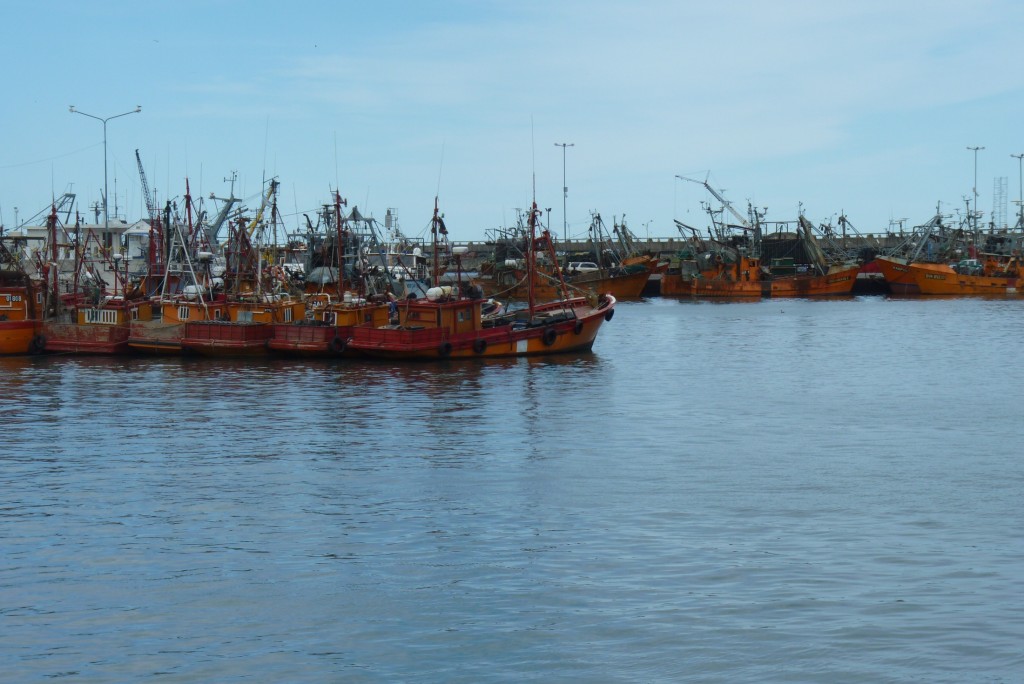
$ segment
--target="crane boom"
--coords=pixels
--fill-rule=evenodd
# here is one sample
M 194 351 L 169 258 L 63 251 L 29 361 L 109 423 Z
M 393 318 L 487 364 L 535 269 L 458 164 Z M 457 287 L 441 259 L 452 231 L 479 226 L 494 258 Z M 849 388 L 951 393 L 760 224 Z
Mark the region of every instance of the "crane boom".
M 692 182 L 702 184 L 708 191 L 713 196 L 739 221 L 742 226 L 749 229 L 751 227 L 747 219 L 742 216 L 737 210 L 735 210 L 731 203 L 727 200 L 706 181 L 708 180 L 701 181 L 681 176 L 677 177 Z
M 247 227 L 246 231 L 249 236 L 252 236 L 256 228 L 262 219 L 265 209 L 270 203 L 279 183 L 272 178 L 267 189 L 260 207 L 256 215 Z
M 159 212 L 158 208 L 155 205 L 149 189 L 147 180 L 141 160 L 138 148 L 135 152 L 141 184 L 146 205 L 150 220 L 155 219 Z

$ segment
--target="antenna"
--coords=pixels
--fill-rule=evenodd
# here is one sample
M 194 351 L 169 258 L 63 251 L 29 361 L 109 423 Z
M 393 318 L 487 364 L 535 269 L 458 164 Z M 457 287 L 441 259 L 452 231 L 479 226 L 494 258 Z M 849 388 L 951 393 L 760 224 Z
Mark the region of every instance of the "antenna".
M 265 130 L 265 139 L 263 161 L 262 177 L 261 182 L 261 186 L 266 183 L 266 163 L 267 151 L 269 136 L 269 114 L 266 119 Z
M 532 168 L 531 172 L 532 188 L 532 197 L 536 200 L 536 182 L 535 141 L 534 117 L 531 114 L 531 160 Z
M 440 160 L 436 192 L 435 197 L 439 196 L 440 189 L 441 175 L 443 167 L 444 150 L 445 144 L 443 140 L 441 151 L 441 160 Z

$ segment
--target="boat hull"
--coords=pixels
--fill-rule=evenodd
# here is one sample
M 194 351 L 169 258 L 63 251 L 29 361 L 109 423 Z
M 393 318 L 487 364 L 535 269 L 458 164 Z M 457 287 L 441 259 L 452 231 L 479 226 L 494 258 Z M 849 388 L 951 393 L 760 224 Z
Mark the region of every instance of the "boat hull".
M 1013 276 L 993 276 L 961 274 L 946 264 L 912 263 L 908 267 L 916 282 L 921 295 L 996 295 L 1017 294 L 1018 277 Z
M 613 317 L 616 299 L 612 296 L 604 296 L 599 306 L 574 308 L 575 317 L 566 315 L 557 302 L 536 307 L 534 318 L 520 326 L 512 324 L 458 333 L 454 333 L 444 328 L 406 329 L 390 326 L 382 328 L 360 327 L 353 329 L 349 347 L 368 357 L 394 360 L 417 361 L 432 361 L 454 359 L 515 357 L 587 352 L 591 350 L 602 324 Z
M 19 320 L 17 321 L 0 321 L 0 355 L 22 355 L 30 353 L 38 353 L 42 351 L 41 341 L 37 336 L 38 322 L 30 320 Z
M 729 277 L 695 277 L 678 273 L 666 273 L 661 280 L 661 294 L 668 296 L 691 296 L 705 298 L 753 298 L 764 297 L 779 298 L 837 296 L 852 294 L 860 266 L 851 266 L 838 269 L 825 275 L 799 274 L 766 278 L 736 279 Z
M 294 356 L 328 358 L 356 355 L 347 349 L 347 344 L 351 334 L 351 326 L 308 325 L 302 324 L 278 324 L 273 327 L 272 335 L 267 341 L 267 345 L 270 350 L 283 355 Z
M 623 299 L 636 299 L 640 298 L 651 276 L 651 272 L 647 270 L 622 275 L 599 277 L 593 277 L 586 275 L 567 279 L 567 284 L 571 289 L 575 288 L 610 294 L 618 300 Z
M 47 322 L 41 324 L 40 334 L 43 338 L 45 351 L 49 353 L 61 353 L 111 355 L 128 353 L 130 349 L 128 342 L 130 328 L 127 324 L 109 325 L 84 325 L 76 323 Z
M 878 256 L 874 262 L 882 274 L 891 293 L 899 295 L 913 295 L 920 294 L 920 290 L 914 277 L 910 270 L 909 265 L 905 260 L 890 257 Z
M 179 355 L 183 353 L 181 341 L 184 334 L 185 323 L 164 323 L 160 321 L 149 321 L 144 323 L 133 323 L 128 341 L 129 347 L 135 352 L 147 354 L 170 355 Z
M 185 331 L 181 340 L 181 346 L 183 350 L 205 356 L 262 356 L 268 354 L 268 341 L 272 337 L 274 326 L 266 323 L 211 321 L 199 321 L 185 323 Z
M 801 297 L 824 296 L 838 296 L 851 294 L 861 267 L 856 265 L 850 267 L 839 269 L 824 275 L 817 275 L 799 274 L 791 276 L 776 277 L 764 282 L 768 285 L 767 296 L 773 297 Z

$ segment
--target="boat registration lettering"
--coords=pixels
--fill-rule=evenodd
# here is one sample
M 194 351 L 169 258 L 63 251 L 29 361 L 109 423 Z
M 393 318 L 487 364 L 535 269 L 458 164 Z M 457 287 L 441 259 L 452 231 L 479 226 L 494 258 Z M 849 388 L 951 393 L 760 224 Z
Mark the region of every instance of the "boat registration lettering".
M 946 280 L 945 276 L 941 274 L 935 274 L 927 273 L 929 274 L 925 274 L 926 279 L 941 280 Z

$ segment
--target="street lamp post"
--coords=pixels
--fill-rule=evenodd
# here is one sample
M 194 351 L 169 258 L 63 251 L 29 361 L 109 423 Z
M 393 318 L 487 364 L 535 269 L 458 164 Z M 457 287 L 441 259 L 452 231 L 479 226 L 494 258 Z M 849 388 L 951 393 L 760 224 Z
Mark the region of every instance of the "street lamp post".
M 978 146 L 972 147 L 968 146 L 967 149 L 974 152 L 974 184 L 973 188 L 974 202 L 974 209 L 973 216 L 975 233 L 977 230 L 977 222 L 978 214 L 977 205 L 978 201 L 977 184 L 977 154 L 979 150 L 984 150 L 985 146 L 977 147 Z
M 574 146 L 574 143 L 555 143 L 555 146 L 562 147 L 563 151 L 563 233 L 562 237 L 563 241 L 567 241 L 567 229 L 566 206 L 567 191 L 568 189 L 566 183 L 566 148 Z
M 109 234 L 108 198 L 107 169 L 107 121 L 130 114 L 141 112 L 141 106 L 137 106 L 134 110 L 111 116 L 105 118 L 86 113 L 78 110 L 73 105 L 68 107 L 71 113 L 77 113 L 102 122 L 103 126 L 104 162 L 104 195 L 103 199 L 104 217 L 104 230 Z
M 1019 165 L 1019 184 L 1018 205 L 1019 209 L 1018 214 L 1018 227 L 1019 229 L 1024 221 L 1021 217 L 1024 217 L 1024 161 L 1024 154 L 1011 154 L 1011 157 L 1018 159 Z

